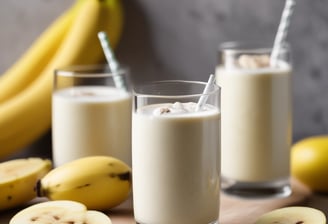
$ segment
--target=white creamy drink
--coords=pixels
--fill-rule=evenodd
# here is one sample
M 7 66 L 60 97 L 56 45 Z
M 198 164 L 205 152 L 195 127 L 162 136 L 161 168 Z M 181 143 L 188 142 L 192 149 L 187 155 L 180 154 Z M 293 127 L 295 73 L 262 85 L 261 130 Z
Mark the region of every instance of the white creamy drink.
M 53 157 L 55 165 L 57 166 L 80 157 L 94 155 L 108 155 L 113 156 L 122 160 L 128 164 L 131 164 L 131 115 L 132 99 L 131 94 L 125 91 L 111 87 L 90 86 L 88 87 L 73 87 L 61 90 L 55 91 L 53 95 L 53 118 L 52 122 L 53 144 Z
M 137 223 L 176 224 L 200 224 L 213 223 L 217 221 L 219 212 L 220 174 L 220 114 L 218 108 L 206 104 L 201 111 L 195 112 L 196 103 L 176 103 L 172 104 L 154 104 L 138 108 L 133 115 L 133 124 L 132 151 L 133 169 L 134 215 Z
M 221 95 L 222 129 L 222 176 L 235 181 L 246 182 L 259 182 L 287 180 L 289 176 L 289 170 L 291 135 L 291 67 L 286 63 L 281 62 L 278 67 L 273 68 L 268 65 L 268 60 L 247 58 L 240 58 L 241 67 L 233 69 L 218 67 L 216 71 L 217 83 L 222 89 Z

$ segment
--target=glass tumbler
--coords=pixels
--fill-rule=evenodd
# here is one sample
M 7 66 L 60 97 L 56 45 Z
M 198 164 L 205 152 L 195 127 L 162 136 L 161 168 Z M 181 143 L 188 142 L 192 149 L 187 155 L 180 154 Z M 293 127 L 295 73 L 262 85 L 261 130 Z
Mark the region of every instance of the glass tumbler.
M 200 82 L 167 80 L 135 86 L 133 96 L 134 100 L 132 120 L 132 163 L 134 216 L 137 223 L 142 224 L 200 224 L 217 223 L 219 212 L 220 178 L 220 131 L 219 88 L 216 84 L 212 85 L 208 93 L 203 93 L 206 83 Z M 197 109 L 198 102 L 201 97 L 206 98 L 206 103 Z
M 221 45 L 219 51 L 219 63 L 216 69 L 216 76 L 217 84 L 221 87 L 222 125 L 222 190 L 229 194 L 245 197 L 284 197 L 291 194 L 290 179 L 290 150 L 292 135 L 291 77 L 292 71 L 291 54 L 288 45 L 283 45 L 278 58 L 278 63 L 273 66 L 270 62 L 271 47 L 257 43 L 229 42 Z
M 75 66 L 57 69 L 54 75 L 54 86 L 52 98 L 52 133 L 53 155 L 54 166 L 58 166 L 81 157 L 96 155 L 108 155 L 120 159 L 131 166 L 131 140 L 132 98 L 128 75 L 129 71 L 127 67 L 122 67 L 115 73 L 111 73 L 107 66 L 99 65 L 93 66 Z

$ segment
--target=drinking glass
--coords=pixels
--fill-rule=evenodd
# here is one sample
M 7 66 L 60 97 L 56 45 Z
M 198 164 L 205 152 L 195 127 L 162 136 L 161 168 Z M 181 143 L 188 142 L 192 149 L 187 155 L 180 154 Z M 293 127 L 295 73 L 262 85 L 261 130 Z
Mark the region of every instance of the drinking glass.
M 217 223 L 219 212 L 220 178 L 220 132 L 219 87 L 215 84 L 211 85 L 209 93 L 203 93 L 206 83 L 193 81 L 185 81 L 170 80 L 149 83 L 135 87 L 133 95 L 134 100 L 132 124 L 132 163 L 134 216 L 137 223 L 144 224 L 198 224 Z M 207 102 L 197 110 L 197 103 L 202 96 Z
M 52 132 L 53 158 L 55 166 L 58 166 L 81 157 L 96 155 L 108 155 L 117 158 L 130 165 L 131 165 L 131 136 L 132 98 L 129 80 L 129 70 L 126 66 L 121 68 L 113 74 L 106 65 L 91 65 L 89 66 L 75 66 L 57 69 L 54 75 L 54 86 L 52 98 Z
M 219 52 L 219 63 L 216 70 L 216 76 L 217 84 L 221 87 L 222 125 L 222 190 L 229 194 L 245 197 L 284 197 L 291 194 L 290 179 L 290 150 L 292 135 L 291 76 L 292 72 L 291 53 L 288 45 L 284 45 L 280 52 L 277 65 L 271 67 L 270 60 L 271 48 L 258 43 L 230 42 L 221 45 Z

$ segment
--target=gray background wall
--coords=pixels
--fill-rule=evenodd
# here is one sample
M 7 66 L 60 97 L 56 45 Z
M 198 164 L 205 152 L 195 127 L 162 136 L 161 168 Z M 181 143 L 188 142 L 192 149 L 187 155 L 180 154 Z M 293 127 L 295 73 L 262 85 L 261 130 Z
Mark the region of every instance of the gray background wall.
M 266 40 L 272 43 L 284 4 L 284 0 L 139 0 L 122 0 L 126 15 L 126 20 L 123 36 L 116 53 L 120 61 L 129 65 L 132 70 L 132 78 L 136 81 L 147 79 L 161 79 L 170 78 L 206 80 L 209 74 L 214 72 L 217 58 L 217 47 L 221 42 L 229 40 L 252 39 Z M 298 0 L 290 31 L 289 38 L 293 52 L 294 65 L 293 90 L 293 101 L 294 105 L 293 118 L 294 140 L 317 134 L 326 134 L 328 129 L 328 0 Z M 54 19 L 74 1 L 31 0 L 23 4 L 21 0 L 7 0 L 0 3 L 0 56 L 0 74 L 4 72 L 48 25 Z M 49 134 L 40 141 L 49 142 Z

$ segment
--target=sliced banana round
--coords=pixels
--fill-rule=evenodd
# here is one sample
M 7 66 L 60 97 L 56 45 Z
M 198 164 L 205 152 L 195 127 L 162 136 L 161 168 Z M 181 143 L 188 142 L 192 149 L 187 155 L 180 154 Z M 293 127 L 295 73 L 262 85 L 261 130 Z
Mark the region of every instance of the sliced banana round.
M 255 223 L 256 224 L 326 224 L 326 219 L 325 214 L 321 211 L 317 209 L 309 207 L 297 206 L 293 206 L 291 207 L 287 207 L 273 210 L 273 211 L 266 213 L 259 218 Z
M 90 210 L 88 211 L 87 211 L 85 219 L 85 224 L 112 224 L 111 220 L 108 216 L 101 212 L 94 210 Z
M 13 216 L 9 223 L 10 224 L 40 224 L 45 223 L 45 224 L 49 223 L 58 224 L 62 223 L 79 224 L 83 224 L 85 223 L 87 208 L 82 204 L 77 202 L 71 201 L 67 201 L 63 200 L 61 201 L 51 201 L 43 202 L 38 204 L 32 205 L 22 210 Z
M 0 163 L 0 210 L 8 209 L 25 203 L 36 197 L 36 192 L 33 190 L 38 180 L 40 179 L 51 170 L 52 166 L 51 161 L 47 159 L 37 158 L 25 158 L 21 159 L 16 159 L 7 161 Z

